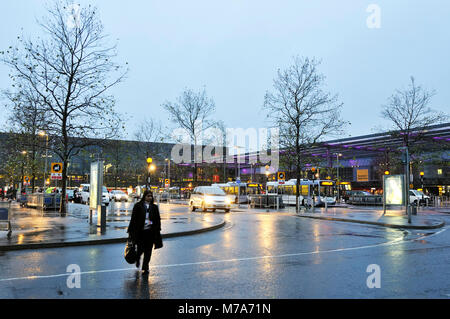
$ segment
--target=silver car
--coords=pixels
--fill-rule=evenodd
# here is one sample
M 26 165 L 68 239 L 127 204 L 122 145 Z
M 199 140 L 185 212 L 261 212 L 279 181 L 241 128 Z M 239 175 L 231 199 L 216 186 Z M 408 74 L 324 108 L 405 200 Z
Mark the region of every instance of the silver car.
M 111 192 L 110 190 L 111 198 L 112 199 L 117 202 L 118 201 L 128 201 L 128 195 L 124 192 L 120 190 L 112 190 Z
M 222 209 L 226 212 L 230 212 L 232 201 L 221 188 L 212 186 L 199 186 L 194 189 L 191 195 L 189 202 L 190 211 L 194 211 L 198 208 L 205 212 L 210 208 L 213 212 L 217 209 Z

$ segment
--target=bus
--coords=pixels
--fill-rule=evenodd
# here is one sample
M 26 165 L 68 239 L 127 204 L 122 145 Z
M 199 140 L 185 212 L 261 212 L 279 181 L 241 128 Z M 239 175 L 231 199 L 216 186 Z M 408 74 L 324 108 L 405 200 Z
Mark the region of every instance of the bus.
M 324 206 L 326 201 L 328 205 L 334 205 L 336 202 L 336 198 L 334 195 L 334 190 L 335 182 L 330 180 L 316 180 L 300 179 L 299 205 L 312 205 L 313 186 L 314 184 L 314 198 L 315 206 Z M 291 179 L 283 183 L 276 182 L 267 182 L 266 187 L 267 194 L 274 194 L 281 195 L 284 205 L 295 205 L 296 195 L 296 187 L 297 179 Z
M 220 188 L 224 190 L 227 195 L 235 195 L 235 203 L 249 203 L 249 195 L 260 194 L 264 193 L 264 189 L 262 184 L 254 183 L 246 183 L 229 182 L 225 183 L 212 184 L 211 186 L 215 186 Z

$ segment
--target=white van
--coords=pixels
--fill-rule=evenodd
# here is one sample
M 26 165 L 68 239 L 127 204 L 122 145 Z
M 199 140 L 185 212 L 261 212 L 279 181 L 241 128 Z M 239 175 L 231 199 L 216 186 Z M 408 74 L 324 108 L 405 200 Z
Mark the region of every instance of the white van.
M 409 190 L 409 199 L 411 204 L 413 204 L 413 203 L 418 205 L 421 204 L 425 204 L 428 199 L 428 203 L 430 203 L 431 199 L 430 197 L 426 195 L 422 192 L 417 190 Z
M 80 187 L 81 196 L 81 200 L 83 204 L 88 204 L 89 206 L 90 196 L 90 184 L 81 184 Z M 102 194 L 102 204 L 105 204 L 103 205 L 108 206 L 110 201 L 110 195 L 106 187 L 104 186 L 103 185 Z

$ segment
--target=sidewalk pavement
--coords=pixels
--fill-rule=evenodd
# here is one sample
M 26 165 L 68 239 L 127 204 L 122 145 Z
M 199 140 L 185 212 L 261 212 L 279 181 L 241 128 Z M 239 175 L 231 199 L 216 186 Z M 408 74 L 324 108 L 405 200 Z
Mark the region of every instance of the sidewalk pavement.
M 131 205 L 116 208 L 113 214 L 108 208 L 106 228 L 103 232 L 97 225 L 97 219 L 94 213 L 91 225 L 89 221 L 89 209 L 87 205 L 73 204 L 68 204 L 68 216 L 60 217 L 58 213 L 53 211 L 42 211 L 29 208 L 21 208 L 18 203 L 13 202 L 11 207 L 12 213 L 11 219 L 12 229 L 12 238 L 7 240 L 6 231 L 0 230 L 0 251 L 43 248 L 89 245 L 126 242 L 128 236 L 126 232 L 131 216 Z M 190 235 L 212 230 L 222 227 L 225 223 L 223 215 L 204 214 L 200 215 L 189 213 L 185 207 L 177 205 L 162 204 L 160 207 L 162 238 Z
M 106 230 L 102 232 L 100 227 L 96 226 L 97 218 L 93 216 L 93 224 L 89 225 L 89 209 L 87 205 L 75 204 L 68 204 L 69 212 L 67 217 L 59 217 L 58 212 L 46 211 L 43 215 L 42 211 L 20 207 L 17 203 L 12 203 L 13 214 L 11 220 L 13 229 L 12 238 L 8 240 L 6 236 L 7 232 L 0 229 L 0 251 L 27 249 L 89 245 L 126 242 L 128 236 L 126 232 L 131 214 L 132 203 L 117 203 L 113 214 L 108 206 Z M 382 208 L 378 207 L 339 206 L 325 208 L 315 208 L 314 212 L 303 209 L 299 214 L 295 214 L 295 207 L 289 207 L 276 211 L 272 209 L 250 209 L 246 204 L 232 210 L 232 213 L 289 213 L 301 218 L 308 218 L 344 222 L 349 222 L 382 226 L 386 227 L 410 229 L 436 229 L 444 226 L 445 222 L 437 217 L 450 213 L 448 208 L 421 208 L 417 215 L 412 215 L 412 222 L 408 224 L 408 219 L 403 210 L 388 210 L 384 217 Z M 220 228 L 225 225 L 224 214 L 198 214 L 188 212 L 187 205 L 161 203 L 160 207 L 163 238 L 195 234 Z
M 411 223 L 408 223 L 408 217 L 403 210 L 388 210 L 384 216 L 383 213 L 383 209 L 375 207 L 368 209 L 352 206 L 354 207 L 348 207 L 331 207 L 326 210 L 323 208 L 315 208 L 314 212 L 304 210 L 297 214 L 298 217 L 307 218 L 336 221 L 349 222 L 381 226 L 393 228 L 414 229 L 434 229 L 443 227 L 445 223 L 443 220 L 436 218 L 436 212 L 441 213 L 440 211 L 434 210 L 423 209 L 416 215 L 411 215 Z

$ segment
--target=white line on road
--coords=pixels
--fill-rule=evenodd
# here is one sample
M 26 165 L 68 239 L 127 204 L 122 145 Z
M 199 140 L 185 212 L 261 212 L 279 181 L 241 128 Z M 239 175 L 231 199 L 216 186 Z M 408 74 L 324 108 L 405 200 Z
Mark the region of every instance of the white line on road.
M 440 234 L 448 228 L 444 228 L 438 232 L 431 235 L 426 235 L 414 239 L 406 240 L 402 237 L 389 242 L 371 245 L 360 246 L 356 247 L 343 248 L 328 250 L 296 253 L 268 256 L 260 256 L 240 258 L 220 260 L 174 264 L 158 265 L 150 265 L 150 268 L 164 268 L 188 266 L 235 262 L 249 261 L 254 260 L 271 259 L 289 257 L 301 256 L 325 253 L 340 252 L 387 246 L 391 246 L 397 244 L 419 240 Z M 0 279 L 0 282 L 19 280 L 29 280 L 61 277 L 78 274 L 82 275 L 100 273 L 118 272 L 136 270 L 136 267 L 117 269 L 103 270 L 96 270 L 77 273 L 66 273 L 54 275 L 32 276 Z

